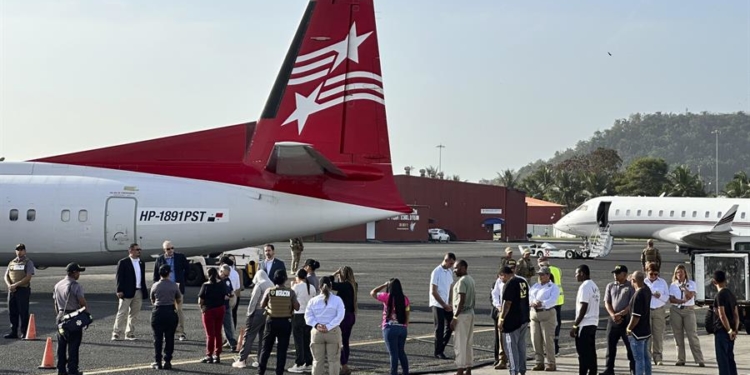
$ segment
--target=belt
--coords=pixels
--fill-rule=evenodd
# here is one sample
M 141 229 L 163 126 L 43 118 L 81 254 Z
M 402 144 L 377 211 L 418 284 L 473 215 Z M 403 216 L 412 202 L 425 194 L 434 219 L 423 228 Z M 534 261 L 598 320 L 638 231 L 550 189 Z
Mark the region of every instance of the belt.
M 676 308 L 681 309 L 693 309 L 694 307 L 693 305 L 683 306 L 685 305 L 681 305 L 679 306 L 675 306 Z
M 554 309 L 554 307 L 547 309 L 543 309 L 535 308 L 536 313 L 537 312 L 540 312 L 549 311 Z
M 653 311 L 655 310 L 658 310 L 663 308 L 666 306 L 660 306 L 662 307 L 654 308 L 649 309 Z

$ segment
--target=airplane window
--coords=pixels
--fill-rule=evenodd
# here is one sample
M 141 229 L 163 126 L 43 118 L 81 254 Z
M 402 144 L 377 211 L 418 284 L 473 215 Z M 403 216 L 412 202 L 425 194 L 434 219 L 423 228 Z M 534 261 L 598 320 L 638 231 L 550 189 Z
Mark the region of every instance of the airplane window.
M 681 216 L 682 217 L 686 217 L 686 211 L 682 211 Z M 695 213 L 696 214 L 694 210 L 693 215 L 693 217 L 695 217 Z
M 616 209 L 615 214 L 617 216 L 619 216 L 620 212 L 620 210 L 618 209 Z
M 18 219 L 18 210 L 16 209 L 12 209 L 11 208 L 9 217 L 10 221 L 17 221 Z
M 744 213 L 746 212 L 742 212 L 741 215 L 741 219 L 744 219 L 746 214 Z
M 577 211 L 586 211 L 588 207 L 586 206 L 588 205 L 583 205 L 579 206 L 576 210 Z
M 720 210 L 717 214 L 717 218 L 721 218 L 722 217 L 722 213 Z
M 670 215 L 670 217 L 674 217 L 674 212 L 675 214 L 674 210 L 671 210 L 670 213 L 669 217 Z
M 698 217 L 697 216 L 697 211 L 693 211 L 692 216 L 694 218 Z M 684 213 L 683 211 L 683 215 L 684 217 Z
M 70 218 L 70 210 L 66 210 L 68 209 L 61 211 L 61 221 L 65 222 L 69 222 Z
M 662 217 L 663 215 L 663 210 L 660 210 L 659 213 L 659 217 Z
M 709 218 L 710 214 L 709 210 L 708 212 L 707 210 L 705 213 L 705 218 Z
M 88 215 L 87 210 L 80 210 L 78 216 L 79 223 L 80 222 L 86 222 L 88 218 Z
M 639 210 L 641 209 L 637 210 L 636 216 L 641 216 L 641 210 Z
M 32 209 L 28 209 L 30 210 L 27 210 L 27 221 L 35 221 L 36 214 L 36 210 Z
M 626 216 L 629 216 L 630 214 L 630 209 L 626 210 Z
M 652 210 L 648 210 L 647 215 L 647 216 L 651 217 L 652 215 Z

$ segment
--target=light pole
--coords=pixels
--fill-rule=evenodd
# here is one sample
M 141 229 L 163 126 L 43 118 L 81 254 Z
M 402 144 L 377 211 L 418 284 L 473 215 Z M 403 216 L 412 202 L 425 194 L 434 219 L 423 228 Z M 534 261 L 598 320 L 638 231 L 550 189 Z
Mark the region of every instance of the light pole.
M 442 155 L 442 149 L 446 147 L 445 145 L 441 144 L 440 144 L 435 147 L 439 148 L 439 158 L 438 173 L 441 171 Z
M 711 132 L 716 135 L 715 136 L 715 194 L 718 198 L 719 194 L 719 182 L 718 178 L 719 170 L 718 171 L 719 166 L 718 157 L 718 137 L 720 133 L 721 132 L 717 129 L 716 129 Z

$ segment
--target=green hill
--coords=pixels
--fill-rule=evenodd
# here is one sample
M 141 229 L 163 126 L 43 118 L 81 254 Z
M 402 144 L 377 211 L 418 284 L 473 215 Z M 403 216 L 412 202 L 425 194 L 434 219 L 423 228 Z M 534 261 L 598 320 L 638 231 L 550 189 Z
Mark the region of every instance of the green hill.
M 658 112 L 653 114 L 633 114 L 627 119 L 616 120 L 612 128 L 604 131 L 597 131 L 590 139 L 579 141 L 575 148 L 559 151 L 549 160 L 538 160 L 520 169 L 517 176 L 522 178 L 546 163 L 556 164 L 573 156 L 586 154 L 600 147 L 616 150 L 623 161 L 623 169 L 634 159 L 647 156 L 662 158 L 672 167 L 684 165 L 694 172 L 698 172 L 707 185 L 713 186 L 715 167 L 715 151 L 716 139 L 713 133 L 715 129 L 719 131 L 719 177 L 721 189 L 738 171 L 748 171 L 750 167 L 750 115 L 743 112 L 728 114 L 698 113 L 668 114 Z

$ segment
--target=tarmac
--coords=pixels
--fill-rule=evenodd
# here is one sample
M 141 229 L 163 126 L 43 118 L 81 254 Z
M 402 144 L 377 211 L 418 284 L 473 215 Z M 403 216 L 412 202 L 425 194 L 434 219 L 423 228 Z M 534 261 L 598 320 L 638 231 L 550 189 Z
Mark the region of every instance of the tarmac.
M 388 372 L 389 362 L 380 327 L 383 306 L 369 296 L 369 290 L 393 277 L 398 277 L 413 305 L 406 349 L 412 374 L 448 374 L 455 368 L 453 361 L 433 358 L 433 331 L 432 314 L 428 306 L 429 273 L 439 264 L 445 252 L 454 252 L 458 258 L 467 260 L 470 274 L 476 280 L 477 290 L 474 344 L 475 362 L 478 366 L 492 362 L 494 337 L 490 313 L 489 290 L 495 279 L 498 263 L 503 250 L 508 244 L 496 242 L 458 242 L 446 244 L 383 244 L 307 243 L 301 257 L 317 259 L 322 265 L 318 277 L 333 273 L 339 266 L 348 265 L 354 269 L 359 287 L 358 299 L 359 309 L 351 340 L 352 344 L 350 367 L 358 374 L 382 374 Z M 82 274 L 79 281 L 82 285 L 95 323 L 85 332 L 81 352 L 81 370 L 87 374 L 141 374 L 158 372 L 149 368 L 153 355 L 150 323 L 150 303 L 144 302 L 136 330 L 137 341 L 109 341 L 117 307 L 114 278 L 116 266 L 90 267 Z M 49 374 L 55 371 L 36 369 L 41 362 L 47 336 L 56 341 L 52 300 L 52 286 L 64 276 L 64 269 L 39 270 L 32 280 L 31 311 L 35 316 L 38 341 L 0 340 L 0 374 Z M 573 340 L 565 335 L 574 317 L 574 301 L 578 285 L 573 276 L 574 268 L 583 263 L 591 265 L 592 277 L 602 291 L 612 279 L 611 271 L 617 264 L 624 264 L 633 269 L 640 267 L 639 258 L 641 243 L 618 242 L 610 255 L 604 259 L 586 260 L 553 259 L 551 263 L 563 269 L 563 283 L 566 302 L 562 310 L 561 354 L 558 367 L 560 373 L 576 372 L 577 364 Z M 201 323 L 201 312 L 197 305 L 198 287 L 188 287 L 185 295 L 186 332 L 189 340 L 175 343 L 174 372 L 189 374 L 236 374 L 257 373 L 255 369 L 236 369 L 231 367 L 233 354 L 224 353 L 220 365 L 202 364 L 205 337 Z M 714 361 L 713 344 L 710 336 L 702 336 L 707 368 L 673 367 L 675 357 L 668 324 L 664 358 L 670 366 L 654 367 L 655 374 L 670 371 L 688 374 L 695 370 L 702 374 L 718 373 Z M 665 276 L 678 264 L 690 260 L 686 255 L 662 250 Z M 600 365 L 604 360 L 605 313 L 600 305 L 600 322 L 597 337 Z M 6 292 L 3 287 L 0 291 L 0 323 L 4 329 L 8 321 Z M 750 340 L 744 332 L 738 338 L 735 353 L 750 353 Z M 243 326 L 250 290 L 244 290 L 238 314 L 238 325 Z M 291 258 L 287 243 L 278 243 L 276 256 L 289 264 Z M 737 356 L 741 373 L 748 373 L 749 363 Z M 286 368 L 293 366 L 294 346 L 290 345 Z M 479 367 L 474 374 L 500 371 L 485 367 Z M 696 309 L 700 330 L 705 309 Z M 147 275 L 151 274 L 154 262 L 147 262 Z M 268 369 L 275 365 L 275 355 L 271 356 Z M 623 346 L 617 356 L 626 358 Z M 34 259 L 34 250 L 29 248 L 29 258 Z M 625 363 L 620 361 L 619 368 L 625 370 Z M 451 356 L 452 349 L 448 348 L 445 353 Z M 516 249 L 514 258 L 521 257 Z

